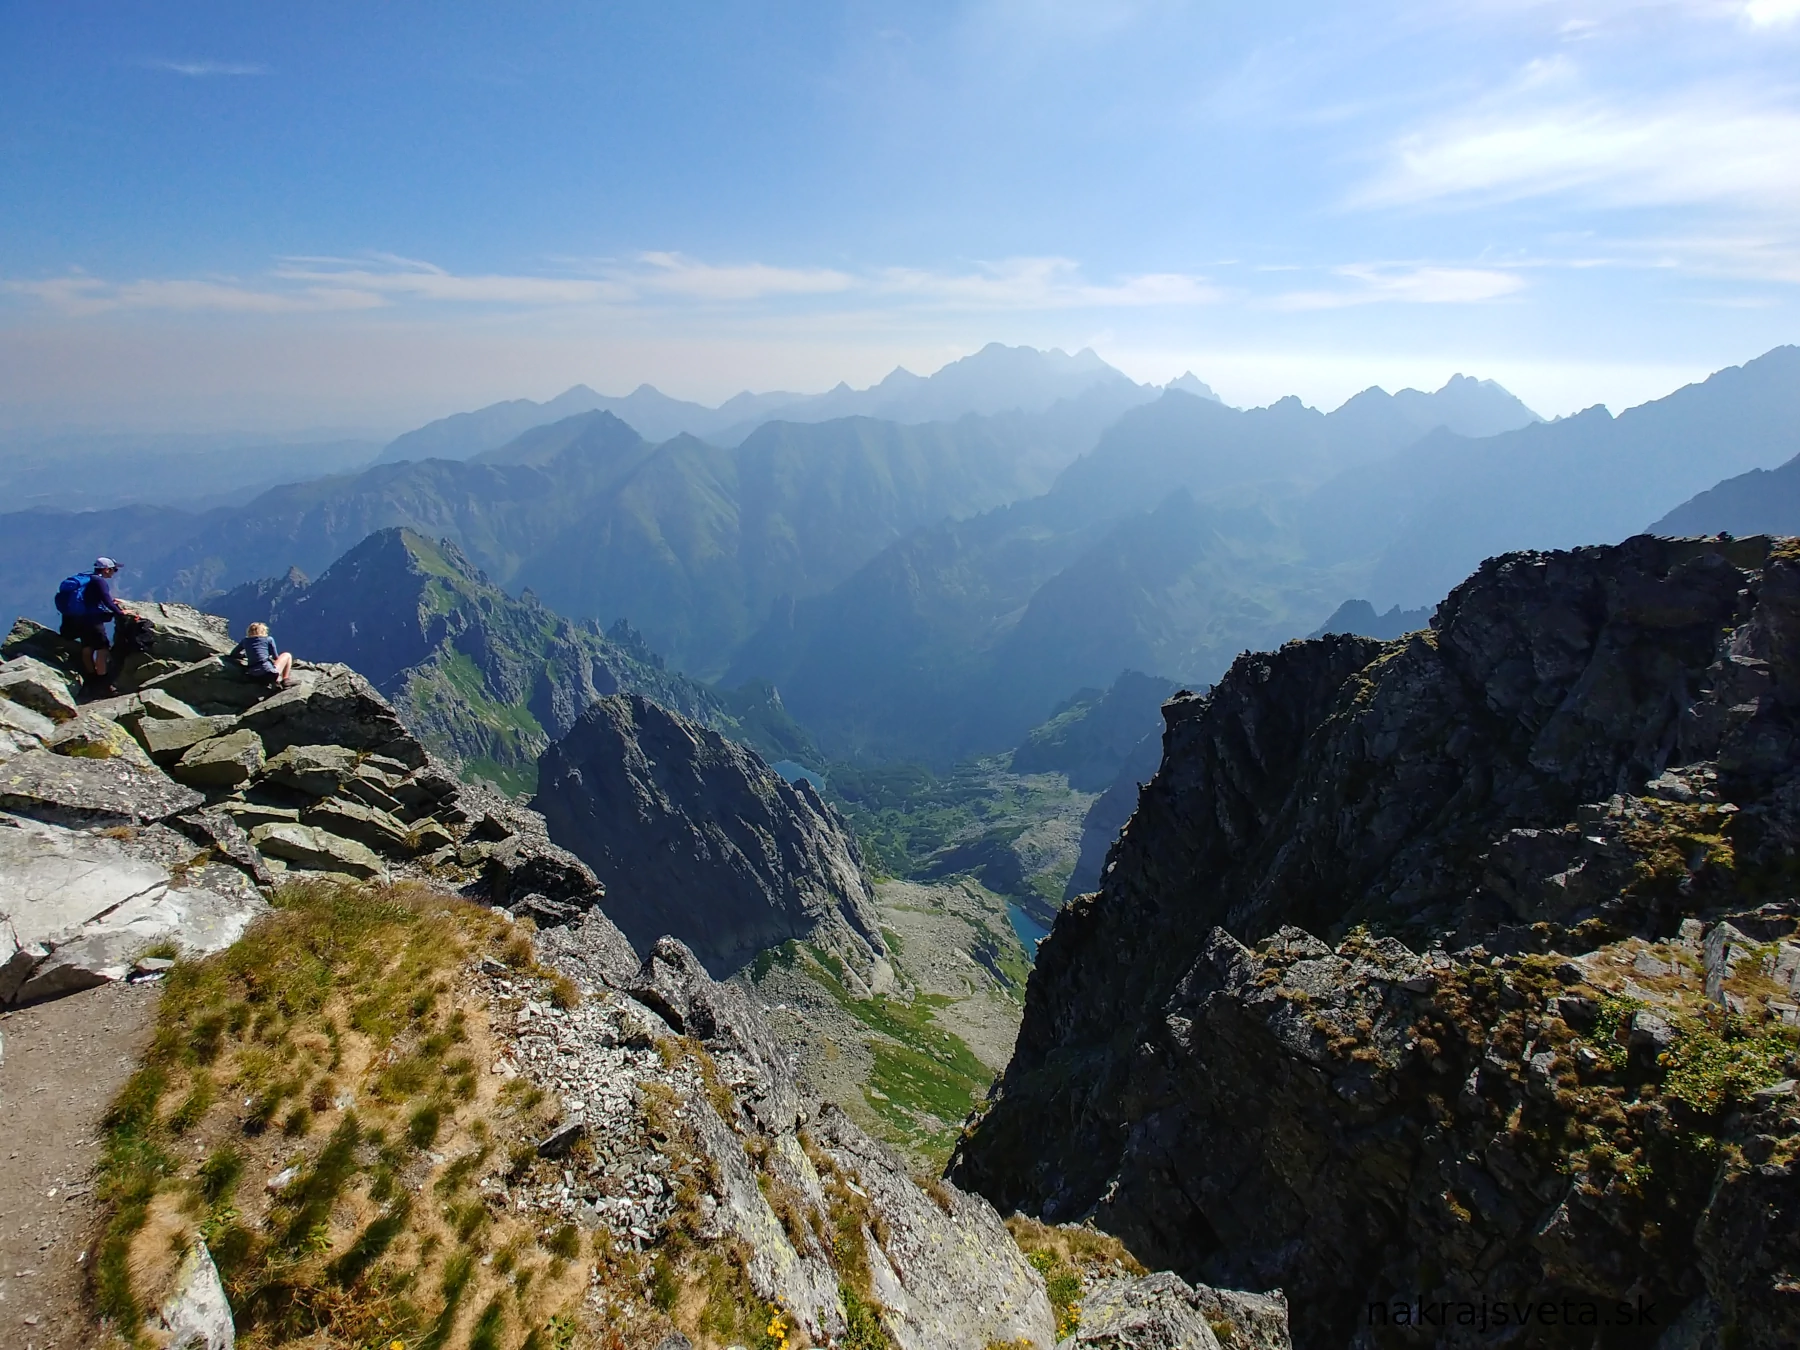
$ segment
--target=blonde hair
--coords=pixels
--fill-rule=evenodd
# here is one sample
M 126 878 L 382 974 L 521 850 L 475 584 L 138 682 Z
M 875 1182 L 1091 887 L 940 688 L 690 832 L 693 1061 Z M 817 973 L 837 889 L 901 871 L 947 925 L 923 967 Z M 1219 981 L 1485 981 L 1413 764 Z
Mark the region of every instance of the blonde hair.
M 265 636 L 269 633 L 267 625 L 261 622 L 253 622 L 247 625 L 246 636 L 250 637 Z

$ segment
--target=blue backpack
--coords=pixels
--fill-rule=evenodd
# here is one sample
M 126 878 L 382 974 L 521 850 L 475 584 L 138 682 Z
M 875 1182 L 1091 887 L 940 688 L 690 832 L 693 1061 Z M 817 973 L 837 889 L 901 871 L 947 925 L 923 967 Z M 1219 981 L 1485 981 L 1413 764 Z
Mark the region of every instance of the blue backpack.
M 73 618 L 84 618 L 90 616 L 86 598 L 86 589 L 92 578 L 92 573 L 77 573 L 64 580 L 60 585 L 55 597 L 55 606 L 62 615 Z

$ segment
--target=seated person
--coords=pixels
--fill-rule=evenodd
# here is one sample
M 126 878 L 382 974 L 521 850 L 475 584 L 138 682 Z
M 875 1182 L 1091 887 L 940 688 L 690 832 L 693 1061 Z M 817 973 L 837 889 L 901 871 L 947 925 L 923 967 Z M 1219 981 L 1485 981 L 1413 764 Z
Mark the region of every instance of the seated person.
M 260 622 L 254 622 L 247 625 L 246 636 L 229 654 L 229 659 L 244 661 L 249 676 L 279 687 L 290 687 L 294 682 L 290 677 L 293 657 L 290 652 L 277 652 L 277 646 L 269 636 L 267 625 Z
M 58 608 L 63 611 L 60 634 L 80 644 L 82 672 L 88 684 L 104 691 L 111 686 L 111 646 L 105 626 L 116 619 L 135 618 L 135 613 L 117 600 L 112 592 L 112 579 L 118 574 L 119 566 L 113 559 L 104 556 L 96 559 L 91 572 L 75 594 L 73 603 L 66 606 L 59 596 Z M 79 575 L 64 583 L 64 589 L 71 589 L 83 579 Z

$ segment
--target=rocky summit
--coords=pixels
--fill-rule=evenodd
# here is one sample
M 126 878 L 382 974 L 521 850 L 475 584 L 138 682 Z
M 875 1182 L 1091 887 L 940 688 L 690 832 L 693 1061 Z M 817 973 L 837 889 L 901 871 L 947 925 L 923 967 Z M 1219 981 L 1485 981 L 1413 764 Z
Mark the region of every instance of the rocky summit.
M 1088 1217 L 1148 1262 L 1190 1279 L 1286 1292 L 1296 1346 L 1441 1345 L 1780 1345 L 1800 1342 L 1800 1099 L 1800 906 L 1792 891 L 1800 833 L 1800 543 L 1772 538 L 1638 539 L 1616 546 L 1496 557 L 1448 595 L 1427 630 L 1391 642 L 1332 636 L 1238 659 L 1210 694 L 1167 703 L 1161 766 L 1107 860 L 1099 890 L 1067 905 L 1041 949 L 1014 1058 L 954 1157 L 949 1175 L 998 1204 L 1061 1221 Z
M 535 808 L 548 824 L 550 837 L 585 861 L 608 889 L 607 914 L 640 948 L 669 933 L 687 942 L 711 972 L 721 975 L 738 970 L 766 949 L 792 939 L 808 940 L 836 954 L 861 994 L 892 979 L 860 850 L 842 819 L 805 779 L 788 784 L 754 753 L 636 694 L 599 699 L 541 759 Z
M 349 667 L 298 663 L 292 687 L 273 691 L 221 656 L 233 646 L 223 619 L 177 605 L 139 604 L 150 624 L 144 648 L 121 663 L 117 696 L 80 704 L 76 647 L 29 619 L 17 621 L 0 655 L 0 1004 L 33 1002 L 133 974 L 142 958 L 211 952 L 231 944 L 266 907 L 263 891 L 286 876 L 371 879 L 418 875 L 513 906 L 558 905 L 564 915 L 595 904 L 603 891 L 590 871 L 546 839 L 540 819 L 494 793 L 464 785 L 422 745 L 383 697 Z

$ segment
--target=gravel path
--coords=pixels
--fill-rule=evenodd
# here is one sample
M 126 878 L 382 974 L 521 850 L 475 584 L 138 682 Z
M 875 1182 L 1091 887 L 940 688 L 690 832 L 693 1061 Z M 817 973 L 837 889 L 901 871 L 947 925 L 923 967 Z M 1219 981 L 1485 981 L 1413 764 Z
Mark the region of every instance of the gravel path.
M 25 1350 L 70 1350 L 95 1343 L 95 1330 L 83 1302 L 84 1267 L 93 1239 L 92 1169 L 98 1157 L 97 1129 L 101 1115 L 128 1075 L 147 1036 L 157 996 L 157 986 L 114 984 L 0 1016 L 0 1156 L 0 1345 Z

